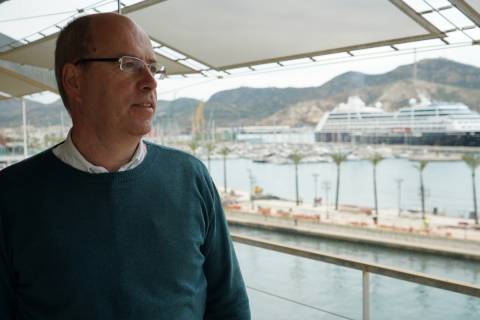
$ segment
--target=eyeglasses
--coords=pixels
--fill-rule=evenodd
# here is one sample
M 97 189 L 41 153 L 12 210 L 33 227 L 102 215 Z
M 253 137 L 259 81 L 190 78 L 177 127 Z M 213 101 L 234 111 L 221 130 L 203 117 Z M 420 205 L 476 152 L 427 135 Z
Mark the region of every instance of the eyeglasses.
M 141 59 L 135 57 L 129 56 L 123 56 L 118 58 L 89 58 L 81 59 L 75 62 L 75 65 L 92 62 L 109 62 L 118 63 L 121 71 L 125 72 L 134 73 L 138 73 L 142 72 L 145 67 L 154 75 L 159 75 L 159 79 L 164 79 L 166 75 L 166 67 L 157 62 L 148 63 Z

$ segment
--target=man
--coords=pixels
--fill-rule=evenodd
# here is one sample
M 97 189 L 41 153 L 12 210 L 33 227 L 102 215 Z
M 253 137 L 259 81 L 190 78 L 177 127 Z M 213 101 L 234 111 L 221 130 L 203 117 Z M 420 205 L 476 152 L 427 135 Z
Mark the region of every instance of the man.
M 79 18 L 66 27 L 58 37 L 55 59 L 57 80 L 60 94 L 72 118 L 73 126 L 65 142 L 0 172 L 0 319 L 11 320 L 36 319 L 133 319 L 137 320 L 184 319 L 251 319 L 246 291 L 228 232 L 219 197 L 211 179 L 202 163 L 195 158 L 179 151 L 143 142 L 141 137 L 150 131 L 156 104 L 156 81 L 153 74 L 165 72 L 157 63 L 148 37 L 142 29 L 128 18 L 115 14 L 98 14 Z

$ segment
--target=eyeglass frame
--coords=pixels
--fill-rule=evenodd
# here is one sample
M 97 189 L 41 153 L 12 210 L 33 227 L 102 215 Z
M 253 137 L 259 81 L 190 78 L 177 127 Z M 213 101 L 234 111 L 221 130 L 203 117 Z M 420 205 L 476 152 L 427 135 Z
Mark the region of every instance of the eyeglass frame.
M 148 63 L 145 61 L 136 57 L 130 56 L 120 56 L 122 57 L 117 57 L 107 58 L 109 57 L 101 58 L 85 58 L 77 60 L 74 64 L 75 65 L 92 62 L 107 62 L 118 63 L 119 67 L 122 72 L 128 72 L 130 71 L 126 71 L 123 67 L 123 59 L 126 58 L 132 59 L 134 60 L 143 62 L 144 66 L 148 71 L 154 75 L 158 74 L 159 76 L 160 74 L 160 80 L 165 78 L 166 76 L 166 67 L 162 65 L 161 64 L 159 70 L 154 73 L 151 71 L 150 66 L 154 64 L 158 64 L 158 62 Z M 129 72 L 132 73 L 134 72 Z

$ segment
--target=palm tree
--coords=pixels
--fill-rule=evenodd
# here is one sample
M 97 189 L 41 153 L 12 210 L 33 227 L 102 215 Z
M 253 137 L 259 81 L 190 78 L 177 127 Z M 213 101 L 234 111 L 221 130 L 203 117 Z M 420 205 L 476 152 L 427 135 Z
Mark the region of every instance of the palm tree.
M 337 172 L 336 191 L 335 210 L 338 210 L 339 195 L 340 177 L 340 167 L 341 163 L 345 161 L 347 157 L 346 156 L 344 153 L 338 152 L 334 152 L 336 153 L 332 153 L 331 156 L 332 159 L 335 163 L 337 167 Z
M 428 160 L 420 160 L 418 165 L 414 165 L 414 167 L 418 169 L 420 174 L 420 192 L 422 211 L 422 218 L 425 222 L 426 215 L 425 208 L 425 190 L 423 178 L 423 172 L 428 163 Z
M 206 146 L 207 154 L 207 159 L 208 169 L 210 172 L 211 160 L 211 156 L 215 148 L 214 144 L 212 143 L 208 143 Z
M 200 145 L 199 144 L 198 140 L 194 139 L 190 142 L 189 146 L 191 150 L 193 155 L 196 155 L 196 151 Z
M 223 147 L 220 151 L 219 153 L 223 156 L 223 166 L 224 184 L 224 192 L 227 193 L 227 174 L 226 159 L 228 155 L 231 151 L 232 150 L 227 147 Z
M 385 158 L 380 154 L 376 152 L 367 159 L 372 163 L 373 167 L 373 179 L 374 193 L 374 197 L 375 215 L 373 216 L 373 220 L 376 225 L 378 222 L 378 208 L 377 193 L 376 172 L 376 166 Z
M 299 194 L 298 173 L 298 165 L 303 158 L 303 157 L 300 153 L 296 152 L 294 152 L 288 156 L 288 160 L 289 159 L 293 162 L 295 170 L 295 181 L 296 199 L 296 203 L 297 207 L 300 203 Z
M 475 224 L 479 224 L 477 209 L 476 189 L 475 174 L 476 169 L 480 164 L 480 156 L 472 154 L 464 154 L 462 158 L 462 159 L 471 170 L 472 182 L 473 195 L 474 213 Z

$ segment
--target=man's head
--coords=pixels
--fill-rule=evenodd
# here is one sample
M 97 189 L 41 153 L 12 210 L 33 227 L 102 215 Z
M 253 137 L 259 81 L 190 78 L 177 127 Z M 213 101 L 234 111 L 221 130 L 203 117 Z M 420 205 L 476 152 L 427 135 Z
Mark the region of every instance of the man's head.
M 93 134 L 100 138 L 124 137 L 126 135 L 141 136 L 149 132 L 156 104 L 156 81 L 153 75 L 146 66 L 134 72 L 126 67 L 122 69 L 118 59 L 124 56 L 140 59 L 148 64 L 155 61 L 155 55 L 152 49 L 148 36 L 140 27 L 127 17 L 111 13 L 85 16 L 77 19 L 68 25 L 59 35 L 55 55 L 55 72 L 60 93 L 64 102 L 72 117 L 74 128 Z M 111 61 L 92 61 L 96 59 L 107 59 L 111 57 Z

